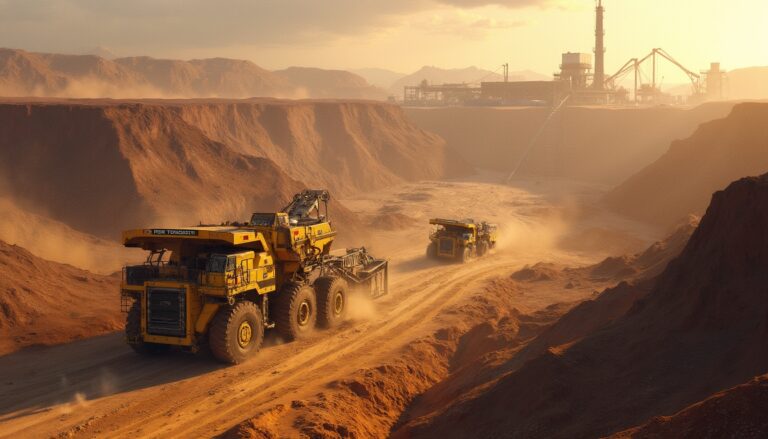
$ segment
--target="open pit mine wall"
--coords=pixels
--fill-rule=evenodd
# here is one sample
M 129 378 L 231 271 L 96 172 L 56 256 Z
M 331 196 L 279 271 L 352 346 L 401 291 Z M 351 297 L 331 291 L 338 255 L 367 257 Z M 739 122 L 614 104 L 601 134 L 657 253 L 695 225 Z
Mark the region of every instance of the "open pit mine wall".
M 12 197 L 23 208 L 55 219 L 84 232 L 114 239 L 122 229 L 160 223 L 185 225 L 226 220 L 245 220 L 254 209 L 278 209 L 293 193 L 305 187 L 327 187 L 336 195 L 348 195 L 405 181 L 445 177 L 470 171 L 463 161 L 446 149 L 440 137 L 422 131 L 406 120 L 399 107 L 376 103 L 296 102 L 257 102 L 147 101 L 125 102 L 103 101 L 10 102 L 0 103 L 0 150 L 5 155 L 0 162 L 0 196 Z M 353 215 L 341 206 L 335 209 L 335 220 L 354 224 Z
M 664 107 L 628 109 L 568 107 L 554 115 L 520 166 L 518 177 L 564 178 L 614 186 L 655 160 L 665 152 L 673 140 L 690 136 L 700 123 L 727 115 L 734 103 L 710 103 L 691 109 Z M 511 172 L 524 156 L 551 111 L 547 108 L 513 108 L 452 107 L 448 108 L 405 108 L 406 113 L 419 127 L 438 134 L 446 140 L 447 145 L 475 167 L 506 173 Z
M 629 178 L 606 195 L 605 200 L 608 206 L 626 216 L 668 227 L 689 214 L 703 214 L 710 200 L 712 193 L 723 188 L 731 181 L 746 176 L 760 175 L 768 171 L 768 103 L 743 103 L 734 107 L 729 116 L 702 124 L 690 137 L 672 143 L 664 155 Z

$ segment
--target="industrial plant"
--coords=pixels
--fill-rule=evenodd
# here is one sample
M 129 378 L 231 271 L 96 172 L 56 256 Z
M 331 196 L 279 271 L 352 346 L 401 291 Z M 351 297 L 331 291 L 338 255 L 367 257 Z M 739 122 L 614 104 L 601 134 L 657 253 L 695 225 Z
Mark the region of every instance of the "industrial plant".
M 628 60 L 614 73 L 610 75 L 605 72 L 605 40 L 604 19 L 605 9 L 601 0 L 597 0 L 595 11 L 595 38 L 594 53 L 568 52 L 562 54 L 559 70 L 550 81 L 509 81 L 509 64 L 502 64 L 503 80 L 474 83 L 431 84 L 424 80 L 420 84 L 404 86 L 403 105 L 415 106 L 473 105 L 480 106 L 558 106 L 565 103 L 572 105 L 597 105 L 682 104 L 723 99 L 728 74 L 714 61 L 708 70 L 696 73 L 683 65 L 662 48 L 653 48 L 648 54 Z M 658 71 L 660 62 L 667 62 L 685 74 L 690 82 L 690 96 L 676 96 L 662 91 Z M 650 74 L 646 75 L 644 69 L 650 67 Z

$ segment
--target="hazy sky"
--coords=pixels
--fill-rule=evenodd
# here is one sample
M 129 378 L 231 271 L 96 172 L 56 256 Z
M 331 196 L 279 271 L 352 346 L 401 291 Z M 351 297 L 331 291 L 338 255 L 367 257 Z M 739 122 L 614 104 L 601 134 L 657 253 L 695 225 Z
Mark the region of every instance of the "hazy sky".
M 556 70 L 563 51 L 592 51 L 595 0 L 173 0 L 0 0 L 0 46 L 40 51 L 75 53 L 103 45 L 118 55 L 149 55 L 157 57 L 186 58 L 219 56 L 249 59 L 264 67 L 273 69 L 294 65 L 340 68 L 380 67 L 409 73 L 424 65 L 459 67 L 473 65 L 495 71 L 502 62 L 509 62 L 512 70 L 531 69 L 548 75 Z M 606 22 L 607 70 L 614 71 L 630 57 L 643 55 L 654 47 L 662 47 L 696 72 L 712 61 L 721 61 L 726 69 L 755 65 L 768 65 L 768 0 L 605 0 Z M 669 67 L 670 82 L 680 82 L 683 78 L 675 76 Z

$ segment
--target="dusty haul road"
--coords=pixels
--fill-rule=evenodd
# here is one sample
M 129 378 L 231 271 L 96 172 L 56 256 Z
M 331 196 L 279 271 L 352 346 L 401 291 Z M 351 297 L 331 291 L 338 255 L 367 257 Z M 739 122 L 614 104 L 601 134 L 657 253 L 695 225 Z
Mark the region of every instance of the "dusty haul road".
M 640 228 L 637 224 L 625 222 L 589 205 L 600 190 L 567 182 L 523 182 L 510 186 L 493 183 L 493 175 L 471 182 L 427 182 L 403 186 L 358 199 L 342 201 L 351 209 L 372 219 L 395 218 L 403 224 L 369 237 L 371 252 L 391 259 L 390 294 L 374 302 L 358 300 L 352 304 L 352 320 L 335 330 L 318 332 L 308 339 L 285 344 L 268 335 L 264 349 L 252 360 L 241 365 L 226 368 L 212 360 L 179 353 L 153 358 L 138 357 L 125 345 L 120 333 L 49 348 L 28 350 L 0 358 L 2 375 L 0 398 L 0 437 L 208 437 L 220 434 L 237 424 L 273 406 L 316 395 L 329 382 L 349 375 L 362 368 L 373 367 L 395 354 L 400 346 L 435 329 L 434 317 L 442 310 L 478 291 L 489 278 L 508 275 L 523 266 L 541 261 L 555 262 L 575 266 L 594 262 L 610 254 L 632 251 L 659 237 L 659 231 Z M 501 242 L 494 254 L 465 265 L 436 263 L 423 258 L 428 232 L 427 219 L 434 216 L 476 217 L 499 223 Z M 514 305 L 523 312 L 532 312 L 551 304 L 582 299 L 593 293 L 591 288 L 517 294 Z M 595 241 L 599 241 L 602 251 L 595 251 Z

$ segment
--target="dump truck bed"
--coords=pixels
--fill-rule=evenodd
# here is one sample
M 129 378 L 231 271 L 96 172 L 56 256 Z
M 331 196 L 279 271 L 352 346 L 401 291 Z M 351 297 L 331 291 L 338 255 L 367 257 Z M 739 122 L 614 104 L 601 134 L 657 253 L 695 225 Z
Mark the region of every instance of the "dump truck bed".
M 435 219 L 430 219 L 429 223 L 432 225 L 437 225 L 467 228 L 467 229 L 476 228 L 476 224 L 475 224 L 469 220 L 456 220 L 437 218 L 433 218 Z
M 147 249 L 158 243 L 179 240 L 216 241 L 232 245 L 245 245 L 260 242 L 266 249 L 266 243 L 261 233 L 256 230 L 232 226 L 202 226 L 198 227 L 174 228 L 153 228 L 128 230 L 123 233 L 123 242 L 126 247 L 139 247 Z

